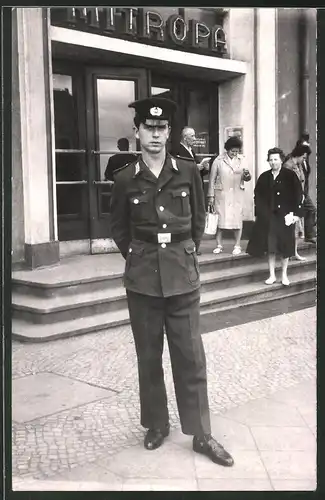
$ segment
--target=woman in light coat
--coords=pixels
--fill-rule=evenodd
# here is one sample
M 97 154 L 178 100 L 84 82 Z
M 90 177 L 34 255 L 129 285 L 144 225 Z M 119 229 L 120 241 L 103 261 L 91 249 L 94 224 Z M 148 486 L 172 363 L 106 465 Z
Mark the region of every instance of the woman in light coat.
M 235 242 L 232 254 L 238 256 L 241 252 L 240 239 L 241 241 L 244 198 L 244 182 L 250 180 L 251 176 L 249 172 L 245 167 L 242 159 L 238 156 L 242 148 L 242 141 L 237 137 L 230 137 L 226 142 L 224 146 L 226 151 L 215 159 L 212 165 L 210 174 L 208 194 L 208 204 L 210 208 L 218 214 L 218 225 L 216 237 L 216 247 L 212 252 L 218 254 L 223 251 L 222 240 L 222 233 L 223 229 L 230 229 L 234 231 L 235 237 Z

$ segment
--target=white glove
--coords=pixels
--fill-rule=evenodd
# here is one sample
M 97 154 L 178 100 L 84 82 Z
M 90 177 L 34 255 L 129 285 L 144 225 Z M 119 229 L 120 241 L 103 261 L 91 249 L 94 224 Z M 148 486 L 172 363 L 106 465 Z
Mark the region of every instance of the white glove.
M 285 220 L 285 224 L 288 226 L 292 224 L 293 224 L 299 220 L 299 217 L 294 215 L 293 216 L 293 212 L 289 212 L 291 213 L 286 214 L 284 218 Z

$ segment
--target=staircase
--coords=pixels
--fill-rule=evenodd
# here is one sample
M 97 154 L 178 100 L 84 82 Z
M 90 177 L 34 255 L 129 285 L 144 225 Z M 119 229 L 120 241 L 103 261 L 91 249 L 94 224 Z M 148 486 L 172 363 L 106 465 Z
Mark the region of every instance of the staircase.
M 13 271 L 12 288 L 12 338 L 24 342 L 40 342 L 93 332 L 129 323 L 125 290 L 122 283 L 124 261 L 119 254 L 84 256 L 63 259 L 58 266 L 30 271 Z M 316 254 L 315 247 L 305 243 L 299 246 L 299 253 L 306 257 L 305 261 L 289 260 L 288 275 L 291 283 L 289 287 L 284 287 L 280 281 L 272 285 L 265 285 L 264 281 L 268 276 L 268 269 L 266 259 L 254 259 L 246 254 L 231 256 L 231 245 L 225 244 L 225 253 L 213 256 L 212 251 L 214 242 L 204 240 L 201 247 L 202 254 L 199 258 L 201 274 L 201 329 L 203 333 L 312 306 L 316 300 Z M 280 280 L 280 263 L 277 263 L 277 273 Z

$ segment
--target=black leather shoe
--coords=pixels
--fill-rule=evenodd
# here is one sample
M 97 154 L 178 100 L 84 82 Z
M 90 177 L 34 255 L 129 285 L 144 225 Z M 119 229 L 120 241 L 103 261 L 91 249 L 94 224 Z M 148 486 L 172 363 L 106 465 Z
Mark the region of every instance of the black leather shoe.
M 232 466 L 234 463 L 234 461 L 230 454 L 224 449 L 222 445 L 217 442 L 211 435 L 205 435 L 203 438 L 194 436 L 193 441 L 193 449 L 194 451 L 205 455 L 213 461 L 213 462 L 223 466 Z
M 144 447 L 149 450 L 153 450 L 156 449 L 162 445 L 165 437 L 169 436 L 170 427 L 169 423 L 167 425 L 162 428 L 158 429 L 149 429 L 146 434 L 144 441 Z

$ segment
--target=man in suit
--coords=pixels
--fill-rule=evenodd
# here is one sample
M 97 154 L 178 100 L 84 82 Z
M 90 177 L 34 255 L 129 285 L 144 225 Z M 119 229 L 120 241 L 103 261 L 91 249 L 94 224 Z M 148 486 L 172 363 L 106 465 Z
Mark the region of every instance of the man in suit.
M 305 132 L 301 137 L 296 143 L 296 147 L 300 145 L 305 147 L 305 151 L 304 156 L 302 162 L 302 168 L 305 176 L 304 195 L 304 201 L 303 205 L 304 211 L 304 221 L 305 237 L 305 241 L 316 244 L 316 208 L 311 199 L 309 195 L 309 178 L 311 170 L 309 159 L 311 151 L 309 140 L 309 134 Z
M 130 153 L 125 153 L 123 154 L 116 154 L 111 157 L 108 161 L 104 176 L 106 181 L 107 180 L 113 181 L 113 176 L 115 171 L 119 169 L 125 165 L 131 163 L 138 157 L 134 154 Z M 129 140 L 126 138 L 120 138 L 117 143 L 118 148 L 122 153 L 122 151 L 129 152 Z
M 141 419 L 142 426 L 147 429 L 144 440 L 145 449 L 152 450 L 162 445 L 170 430 L 166 391 L 162 363 L 164 328 L 169 346 L 178 409 L 183 433 L 193 436 L 193 450 L 224 466 L 231 466 L 234 462 L 231 456 L 211 435 L 211 430 L 207 386 L 206 361 L 204 348 L 199 328 L 200 312 L 200 277 L 196 249 L 204 232 L 205 220 L 204 196 L 199 172 L 193 161 L 173 157 L 166 152 L 166 145 L 169 135 L 172 115 L 176 109 L 176 103 L 163 98 L 153 97 L 129 104 L 135 111 L 134 122 L 142 153 L 137 161 L 116 171 L 111 204 L 111 222 L 112 236 L 126 261 L 124 278 L 131 324 L 138 361 Z
M 174 156 L 181 158 L 185 158 L 194 160 L 198 167 L 200 172 L 201 178 L 203 184 L 203 178 L 205 174 L 209 171 L 209 159 L 204 159 L 200 162 L 193 149 L 193 145 L 196 139 L 195 130 L 192 128 L 187 126 L 182 129 L 181 134 L 181 140 L 179 145 L 173 152 Z

